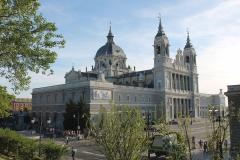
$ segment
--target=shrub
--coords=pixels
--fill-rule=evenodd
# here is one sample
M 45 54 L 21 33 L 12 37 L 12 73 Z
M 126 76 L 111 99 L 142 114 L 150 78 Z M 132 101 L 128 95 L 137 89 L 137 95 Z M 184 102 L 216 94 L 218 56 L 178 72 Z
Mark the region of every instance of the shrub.
M 8 129 L 1 129 L 0 127 L 0 154 L 6 155 L 11 157 L 15 157 L 16 159 L 23 160 L 42 160 L 42 158 L 44 158 L 48 160 L 55 160 L 59 159 L 62 155 L 66 153 L 67 149 L 65 146 L 61 146 L 54 143 L 53 141 L 49 140 L 46 141 L 41 144 L 42 157 L 37 157 L 36 155 L 38 152 L 39 143 L 35 140 L 30 139 L 26 137 Z
M 1 129 L 0 127 L 0 153 L 9 155 L 13 155 L 18 158 L 26 160 L 30 160 L 32 159 L 37 148 L 37 145 L 35 141 L 27 138 L 15 132 L 8 129 Z
M 44 158 L 48 160 L 57 160 L 61 158 L 59 157 L 61 157 L 67 152 L 67 148 L 66 146 L 62 146 L 55 144 L 52 140 L 48 140 L 44 142 L 41 145 L 41 153 L 45 154 L 44 155 Z

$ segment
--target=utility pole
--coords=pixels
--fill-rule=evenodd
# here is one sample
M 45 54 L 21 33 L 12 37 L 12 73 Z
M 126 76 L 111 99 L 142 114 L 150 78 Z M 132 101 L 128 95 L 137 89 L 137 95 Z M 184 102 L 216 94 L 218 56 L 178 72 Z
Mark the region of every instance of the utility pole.
M 149 110 L 148 108 L 147 117 L 147 137 L 149 140 L 149 119 L 150 121 L 149 114 Z M 148 148 L 148 160 L 150 159 L 150 152 Z
M 41 154 L 41 141 L 42 127 L 42 112 L 40 112 L 40 129 L 39 133 L 40 131 L 39 144 L 39 158 Z
M 219 152 L 220 155 L 219 154 L 220 158 L 222 158 L 223 159 L 222 139 L 221 139 L 221 117 L 219 113 L 219 118 L 218 119 L 219 120 L 219 151 L 221 151 Z M 219 112 L 220 113 L 220 112 Z

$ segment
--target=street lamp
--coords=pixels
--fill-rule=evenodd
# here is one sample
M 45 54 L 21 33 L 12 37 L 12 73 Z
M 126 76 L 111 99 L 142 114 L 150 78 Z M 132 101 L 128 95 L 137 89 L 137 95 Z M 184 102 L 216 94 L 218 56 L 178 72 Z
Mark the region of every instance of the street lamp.
M 188 111 L 190 112 L 190 119 L 191 119 L 190 123 L 192 126 L 192 122 L 193 112 L 192 110 Z
M 214 107 L 214 108 L 209 110 L 210 113 L 212 118 L 213 126 L 213 130 L 215 133 L 215 120 L 219 122 L 218 124 L 219 132 L 219 136 L 217 144 L 217 149 L 219 149 L 219 155 L 222 159 L 223 157 L 222 143 L 221 136 L 221 120 L 220 111 Z M 217 117 L 217 112 L 219 112 L 219 114 Z
M 209 112 L 211 116 L 213 124 L 213 129 L 215 132 L 215 119 L 216 113 L 219 111 L 214 107 L 211 109 L 209 109 Z
M 41 140 L 42 136 L 41 138 L 42 130 L 42 112 L 40 112 L 40 124 L 39 135 L 40 133 L 39 142 L 39 158 L 41 154 Z
M 33 119 L 31 121 L 32 126 L 31 135 L 34 133 L 32 133 L 33 131 L 33 127 L 35 122 L 35 118 L 33 116 Z
M 77 130 L 80 130 L 79 119 L 79 113 L 78 111 L 77 118 Z M 73 117 L 75 118 L 76 117 L 74 113 Z
M 51 122 L 51 118 L 49 117 L 48 121 L 47 119 L 48 129 L 48 133 L 50 137 L 51 131 L 51 127 L 50 126 Z
M 146 135 L 149 140 L 150 113 L 149 113 L 149 109 L 147 110 L 147 113 L 145 112 L 146 116 L 145 115 L 143 117 L 144 119 L 147 120 Z M 148 148 L 148 159 L 150 159 L 150 153 Z M 146 116 L 147 116 L 147 117 Z M 147 119 L 146 118 L 147 118 Z
M 50 125 L 51 121 L 50 117 L 47 121 L 48 125 Z

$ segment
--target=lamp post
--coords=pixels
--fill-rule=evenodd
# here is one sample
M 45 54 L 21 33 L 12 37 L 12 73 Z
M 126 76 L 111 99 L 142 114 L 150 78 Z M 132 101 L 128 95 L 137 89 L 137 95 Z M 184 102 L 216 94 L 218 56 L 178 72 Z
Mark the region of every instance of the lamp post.
M 192 118 L 193 114 L 192 116 L 193 112 L 192 110 L 188 111 L 190 112 L 190 119 L 191 119 L 190 123 L 192 126 Z
M 32 126 L 31 135 L 33 134 L 32 131 L 33 133 L 33 128 L 35 127 L 33 127 L 35 122 L 35 118 L 33 116 L 33 119 L 31 121 Z
M 77 118 L 77 131 L 80 130 L 79 119 L 79 113 L 78 111 Z M 73 118 L 76 118 L 76 115 L 74 113 Z
M 219 111 L 214 107 L 211 109 L 209 109 L 209 112 L 211 116 L 213 125 L 213 130 L 215 133 L 215 119 L 216 113 Z
M 146 134 L 146 136 L 149 140 L 149 133 L 150 119 L 150 115 L 149 110 L 148 108 L 147 113 L 145 111 L 146 115 L 145 117 L 145 115 L 142 117 L 146 120 L 147 120 Z M 148 148 L 148 154 L 147 152 L 148 156 L 147 154 L 149 160 L 150 158 L 150 153 Z M 147 117 L 146 118 L 146 116 L 147 116 Z
M 49 117 L 47 121 L 48 127 L 48 134 L 51 134 L 51 125 L 50 127 L 51 122 L 51 118 Z
M 217 149 L 219 149 L 219 157 L 222 158 L 223 158 L 223 151 L 222 147 L 221 132 L 221 120 L 220 111 L 218 110 L 214 107 L 214 108 L 209 110 L 210 113 L 212 118 L 213 126 L 213 130 L 215 133 L 215 120 L 218 121 L 219 135 L 219 136 L 216 146 L 217 144 Z M 217 112 L 219 112 L 219 114 L 217 117 Z
M 39 158 L 41 154 L 41 141 L 42 127 L 42 112 L 40 112 L 40 122 L 39 135 L 40 133 L 39 140 Z

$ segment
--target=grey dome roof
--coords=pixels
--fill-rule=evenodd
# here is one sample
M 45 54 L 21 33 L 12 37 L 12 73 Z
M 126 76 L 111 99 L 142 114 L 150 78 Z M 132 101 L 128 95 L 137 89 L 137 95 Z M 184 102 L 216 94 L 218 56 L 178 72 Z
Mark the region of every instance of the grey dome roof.
M 113 43 L 111 43 L 107 42 L 105 45 L 98 49 L 97 54 L 96 52 L 96 57 L 106 55 L 112 55 L 126 57 L 126 56 L 123 50 L 121 50 L 123 49 Z
M 126 57 L 125 53 L 124 53 L 123 49 L 114 43 L 113 38 L 114 37 L 112 33 L 111 32 L 111 26 L 108 34 L 107 37 L 107 43 L 103 46 L 99 48 L 96 54 L 96 57 L 106 55 L 113 55 L 117 56 Z

